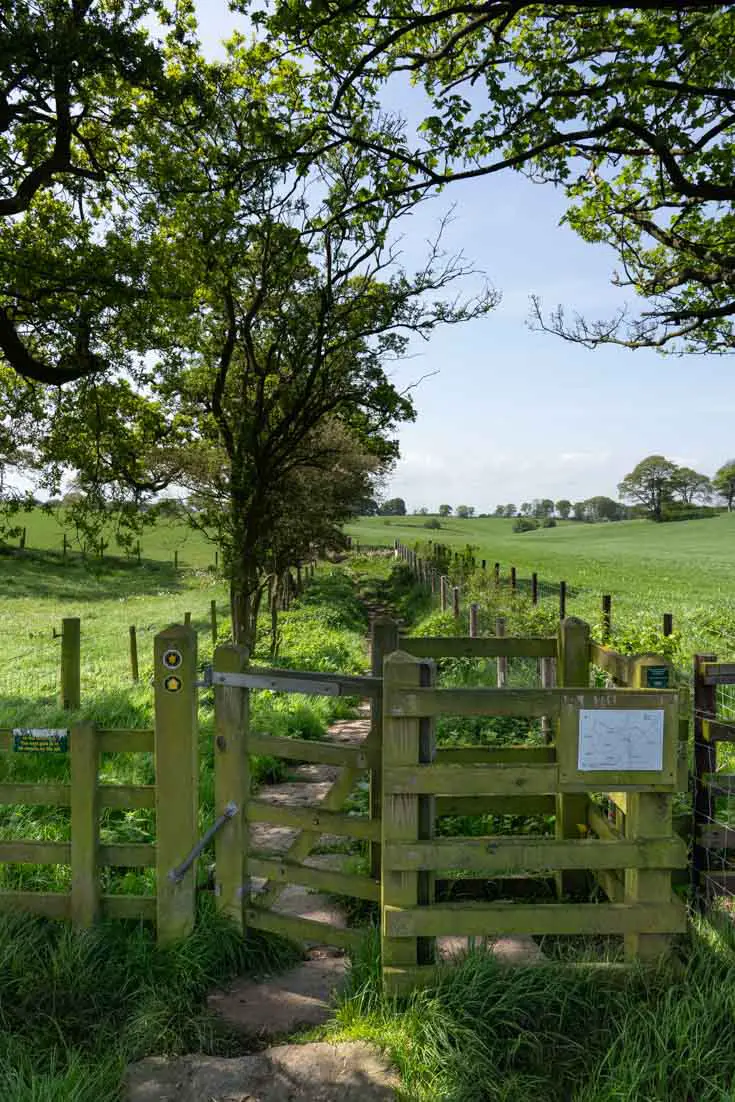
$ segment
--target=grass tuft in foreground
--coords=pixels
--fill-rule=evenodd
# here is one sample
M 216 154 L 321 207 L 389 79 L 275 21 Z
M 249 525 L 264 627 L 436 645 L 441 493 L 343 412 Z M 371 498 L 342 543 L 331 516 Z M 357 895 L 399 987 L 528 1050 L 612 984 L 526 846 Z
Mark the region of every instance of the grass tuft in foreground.
M 355 963 L 350 990 L 345 994 L 330 1033 L 335 1039 L 368 1039 L 388 1052 L 404 1077 L 401 1098 L 415 1102 L 531 1102 L 726 1102 L 735 1098 L 735 1045 L 732 1040 L 735 1011 L 735 935 L 731 926 L 695 920 L 689 943 L 682 947 L 684 962 L 649 968 L 585 968 L 554 964 L 526 967 L 500 966 L 491 955 L 478 950 L 448 972 L 439 987 L 399 1000 L 381 995 L 375 942 Z

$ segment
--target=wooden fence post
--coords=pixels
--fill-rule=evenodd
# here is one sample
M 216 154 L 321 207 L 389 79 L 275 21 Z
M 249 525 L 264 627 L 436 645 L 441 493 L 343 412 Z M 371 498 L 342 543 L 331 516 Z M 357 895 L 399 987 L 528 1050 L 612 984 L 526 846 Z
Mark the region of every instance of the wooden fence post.
M 71 886 L 71 918 L 74 926 L 80 928 L 91 926 L 98 919 L 100 890 L 97 857 L 99 834 L 98 811 L 98 754 L 96 729 L 90 724 L 81 724 L 73 727 L 70 733 L 70 750 Z
M 538 574 L 535 572 L 533 572 L 531 582 L 531 597 L 533 606 L 538 604 Z
M 371 767 L 369 779 L 370 818 L 381 820 L 382 795 L 383 700 L 382 695 L 371 699 L 371 740 L 378 754 L 379 765 Z M 389 617 L 375 617 L 371 627 L 371 674 L 382 678 L 385 659 L 399 649 L 399 629 L 397 623 Z M 378 881 L 381 877 L 381 845 L 372 841 L 369 845 L 370 859 L 370 875 Z
M 496 658 L 497 678 L 497 687 L 501 688 L 505 687 L 507 683 L 508 665 L 508 660 L 505 656 Z M 504 617 L 496 617 L 495 635 L 500 638 L 505 636 L 506 621 Z
M 447 609 L 447 591 L 448 579 L 443 574 L 440 578 L 440 610 L 444 613 Z
M 60 700 L 62 708 L 66 710 L 78 710 L 81 704 L 80 691 L 80 618 L 64 618 L 62 621 L 61 650 Z
M 246 804 L 249 794 L 249 759 L 247 750 L 249 719 L 249 690 L 239 687 L 215 685 L 215 760 L 214 765 L 215 815 L 222 815 L 226 806 L 233 802 L 238 810 L 215 837 L 215 891 L 217 908 L 231 918 L 241 932 L 244 928 L 244 909 L 246 905 L 248 826 L 246 815 Z M 215 672 L 242 673 L 247 669 L 249 650 L 245 647 L 234 645 L 222 645 L 215 650 L 213 666 Z
M 191 612 L 189 611 L 184 613 L 184 624 L 188 627 L 191 623 Z
M 496 588 L 500 586 L 500 563 L 495 561 L 494 566 L 494 584 Z
M 131 665 L 131 675 L 134 682 L 139 682 L 139 670 L 136 625 L 130 625 L 129 630 L 130 659 Z
M 589 688 L 590 675 L 590 631 L 588 623 L 576 618 L 568 618 L 560 622 L 558 640 L 557 681 L 563 688 Z M 580 827 L 585 828 L 587 821 L 588 793 L 556 793 L 556 839 L 580 839 Z M 560 895 L 584 891 L 586 882 L 585 872 L 565 871 L 557 874 L 557 883 Z
M 383 768 L 408 765 L 417 766 L 424 760 L 431 761 L 433 757 L 433 721 L 391 716 L 391 710 L 397 693 L 435 682 L 434 662 L 422 662 L 400 651 L 389 656 L 384 665 L 384 711 Z M 434 939 L 411 937 L 392 938 L 385 935 L 385 908 L 427 904 L 433 901 L 432 878 L 428 873 L 392 871 L 384 859 L 381 882 L 382 936 L 381 940 L 384 987 L 388 993 L 399 989 L 399 982 L 394 970 L 412 969 L 421 963 L 430 963 L 433 958 Z M 383 791 L 381 840 L 383 847 L 394 842 L 419 841 L 426 833 L 430 838 L 433 821 L 433 797 L 422 797 L 412 794 L 390 794 Z
M 611 637 L 611 604 L 612 600 L 611 595 L 607 594 L 602 596 L 602 638 L 601 643 L 608 644 Z
M 694 735 L 693 758 L 693 843 L 691 867 L 692 902 L 701 909 L 706 901 L 706 893 L 703 889 L 703 875 L 706 871 L 707 851 L 702 844 L 702 829 L 713 825 L 715 802 L 709 786 L 704 779 L 705 775 L 716 771 L 717 754 L 716 743 L 704 738 L 704 722 L 707 717 L 715 718 L 717 713 L 717 690 L 715 685 L 705 685 L 702 674 L 704 662 L 717 662 L 717 656 L 708 654 L 696 654 L 694 658 L 694 718 L 693 731 Z
M 510 580 L 511 592 L 512 596 L 515 596 L 517 588 L 517 572 L 515 566 L 511 566 L 510 575 Z
M 663 614 L 663 633 L 664 637 L 670 636 L 673 632 L 673 614 L 669 612 Z
M 626 795 L 625 834 L 626 840 L 669 838 L 673 836 L 672 810 L 673 798 L 670 793 L 630 792 Z M 625 870 L 625 903 L 670 904 L 672 893 L 672 878 L 670 869 L 647 869 L 636 868 Z M 670 948 L 670 934 L 626 934 L 624 940 L 626 958 L 648 960 L 658 958 Z M 643 656 L 635 661 L 631 688 L 648 689 L 647 667 L 654 666 L 658 668 L 666 662 L 658 656 Z
M 564 621 L 566 618 L 566 611 L 567 589 L 566 581 L 561 580 L 559 587 L 559 615 L 560 621 Z
M 216 599 L 212 599 L 210 603 L 210 615 L 212 639 L 213 646 L 216 647 L 218 635 L 217 610 L 217 604 Z
M 454 618 L 458 619 L 460 615 L 460 587 L 454 585 L 452 593 L 452 609 Z
M 478 626 L 479 606 L 476 602 L 470 603 L 469 612 L 469 636 L 473 638 L 478 636 Z
M 20 538 L 20 549 L 25 549 L 26 545 L 26 536 L 27 532 L 26 527 L 23 527 Z
M 197 727 L 197 635 L 190 626 L 175 625 L 157 634 L 154 641 L 154 665 L 157 889 L 156 900 L 158 939 L 161 944 L 169 943 L 190 933 L 194 926 L 196 897 L 196 862 L 184 875 L 180 882 L 175 883 L 168 874 L 186 858 L 196 843 L 198 835 L 198 783 L 199 765 Z

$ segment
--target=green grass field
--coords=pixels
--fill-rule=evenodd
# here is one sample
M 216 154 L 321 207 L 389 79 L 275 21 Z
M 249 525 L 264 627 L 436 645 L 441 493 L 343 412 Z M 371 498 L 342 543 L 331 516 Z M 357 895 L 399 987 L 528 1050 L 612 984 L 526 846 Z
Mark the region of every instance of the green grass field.
M 735 514 L 708 519 L 657 525 L 643 520 L 593 525 L 563 523 L 554 528 L 519 534 L 512 532 L 512 519 L 441 520 L 441 530 L 428 530 L 422 517 L 388 518 L 363 518 L 347 527 L 347 532 L 362 545 L 391 545 L 397 538 L 409 546 L 431 539 L 458 550 L 472 544 L 478 559 L 486 559 L 489 572 L 498 560 L 505 578 L 514 564 L 520 580 L 537 571 L 541 583 L 555 587 L 562 578 L 569 584 L 568 613 L 588 619 L 594 626 L 599 620 L 602 593 L 613 595 L 614 641 L 625 647 L 628 634 L 640 637 L 644 630 L 658 631 L 664 611 L 673 613 L 681 658 L 696 651 L 711 650 L 723 659 L 735 656 Z

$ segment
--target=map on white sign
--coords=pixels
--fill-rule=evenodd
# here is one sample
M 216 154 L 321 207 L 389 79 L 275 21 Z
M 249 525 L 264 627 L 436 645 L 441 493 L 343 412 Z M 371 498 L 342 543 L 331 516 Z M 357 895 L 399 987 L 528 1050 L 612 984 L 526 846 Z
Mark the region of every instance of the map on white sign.
M 664 713 L 662 709 L 653 710 L 631 709 L 581 709 L 579 715 L 578 770 L 587 772 L 602 771 L 661 771 L 663 767 Z

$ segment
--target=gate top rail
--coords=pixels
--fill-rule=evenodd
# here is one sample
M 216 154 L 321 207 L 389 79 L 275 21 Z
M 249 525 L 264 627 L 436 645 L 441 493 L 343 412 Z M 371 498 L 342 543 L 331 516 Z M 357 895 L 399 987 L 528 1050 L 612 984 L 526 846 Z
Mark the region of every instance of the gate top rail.
M 204 672 L 204 685 L 209 686 L 223 686 L 284 692 L 296 692 L 315 695 L 377 697 L 382 693 L 382 677 L 367 676 L 298 671 L 275 668 L 258 668 L 248 672 L 236 673 L 215 671 L 209 665 Z

